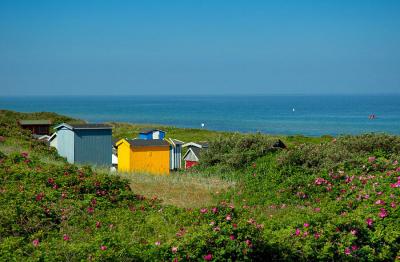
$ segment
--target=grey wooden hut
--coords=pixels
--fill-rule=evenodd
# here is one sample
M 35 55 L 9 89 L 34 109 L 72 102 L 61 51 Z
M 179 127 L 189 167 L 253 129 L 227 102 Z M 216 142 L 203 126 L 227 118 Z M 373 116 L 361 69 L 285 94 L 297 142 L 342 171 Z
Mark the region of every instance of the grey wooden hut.
M 55 127 L 57 134 L 57 150 L 60 156 L 66 157 L 68 162 L 73 163 L 91 164 L 105 166 L 111 166 L 112 162 L 112 130 L 111 126 L 103 124 L 68 124 L 64 123 Z

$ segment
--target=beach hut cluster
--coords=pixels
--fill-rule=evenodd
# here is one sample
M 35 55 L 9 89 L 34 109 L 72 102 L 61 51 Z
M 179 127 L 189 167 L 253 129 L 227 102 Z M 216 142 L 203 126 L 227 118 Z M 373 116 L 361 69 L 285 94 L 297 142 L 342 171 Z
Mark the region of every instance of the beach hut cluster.
M 51 122 L 47 120 L 22 120 L 18 122 L 22 128 L 29 129 L 35 138 L 48 143 L 48 145 L 56 148 L 59 155 L 66 158 L 69 163 L 76 163 L 110 167 L 114 170 L 121 172 L 140 173 L 147 173 L 161 175 L 168 175 L 172 171 L 182 169 L 182 151 L 186 148 L 186 152 L 183 158 L 185 168 L 190 168 L 199 163 L 202 150 L 207 149 L 208 143 L 196 143 L 192 142 L 186 143 L 177 139 L 170 138 L 166 138 L 166 132 L 159 129 L 146 129 L 140 131 L 138 137 L 131 139 L 125 138 L 116 140 L 112 138 L 112 126 L 105 124 L 71 124 L 63 123 L 54 127 L 55 132 L 50 135 L 50 128 Z

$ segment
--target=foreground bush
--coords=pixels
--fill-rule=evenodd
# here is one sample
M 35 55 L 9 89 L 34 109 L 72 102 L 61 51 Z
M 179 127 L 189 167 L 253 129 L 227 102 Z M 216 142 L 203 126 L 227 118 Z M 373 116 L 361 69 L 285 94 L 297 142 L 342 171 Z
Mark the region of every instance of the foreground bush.
M 200 210 L 189 210 L 163 206 L 155 199 L 146 199 L 133 193 L 125 180 L 103 174 L 97 174 L 87 167 L 81 168 L 68 164 L 57 166 L 42 163 L 38 160 L 30 158 L 26 153 L 16 153 L 8 156 L 0 153 L 0 260 L 24 260 L 28 258 L 35 260 L 156 260 L 230 260 L 254 260 L 263 256 L 267 251 L 262 236 L 262 227 L 248 222 L 247 214 L 225 203 L 215 207 L 211 207 Z

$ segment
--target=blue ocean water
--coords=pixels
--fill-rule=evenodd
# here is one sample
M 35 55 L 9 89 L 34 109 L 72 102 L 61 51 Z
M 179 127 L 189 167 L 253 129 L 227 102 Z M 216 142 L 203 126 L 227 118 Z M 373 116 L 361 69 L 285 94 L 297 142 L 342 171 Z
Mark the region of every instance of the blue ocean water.
M 7 109 L 25 112 L 42 111 L 50 111 L 86 120 L 90 122 L 107 122 L 112 121 L 142 123 L 156 123 L 181 127 L 188 127 L 201 128 L 201 123 L 205 123 L 205 129 L 247 132 L 258 132 L 273 134 L 284 134 L 289 135 L 300 134 L 311 136 L 349 134 L 357 134 L 371 132 L 382 132 L 394 134 L 400 134 L 400 95 L 338 95 L 288 96 L 133 96 L 57 97 L 0 97 L 0 109 Z M 375 114 L 377 119 L 370 120 L 368 115 Z

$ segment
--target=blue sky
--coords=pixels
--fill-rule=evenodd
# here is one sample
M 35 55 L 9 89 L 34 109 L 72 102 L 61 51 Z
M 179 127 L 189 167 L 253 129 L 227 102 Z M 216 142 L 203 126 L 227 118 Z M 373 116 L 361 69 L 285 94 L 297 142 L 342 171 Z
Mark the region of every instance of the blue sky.
M 211 94 L 293 94 L 400 93 L 400 1 L 370 0 L 318 0 L 234 1 L 210 0 L 154 1 L 150 0 L 136 1 L 73 1 L 40 1 L 1 0 L 0 8 L 0 95 L 76 95 Z

